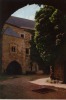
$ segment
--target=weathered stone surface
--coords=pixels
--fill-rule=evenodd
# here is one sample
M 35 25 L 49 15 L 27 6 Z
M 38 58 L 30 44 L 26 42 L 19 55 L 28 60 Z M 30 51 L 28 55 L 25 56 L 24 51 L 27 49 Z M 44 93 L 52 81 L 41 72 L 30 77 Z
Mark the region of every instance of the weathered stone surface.
M 28 62 L 30 62 L 30 54 L 28 54 L 28 58 L 26 52 L 26 48 L 30 49 L 30 42 L 29 44 L 30 39 L 31 33 L 30 33 L 26 31 L 24 31 L 24 29 L 17 28 L 17 27 L 6 24 L 4 26 L 4 30 L 5 30 L 9 27 L 13 29 L 13 31 L 17 32 L 21 37 L 21 34 L 24 34 L 24 38 L 20 37 L 16 37 L 12 36 L 6 34 L 5 31 L 4 31 L 2 39 L 2 72 L 6 71 L 8 64 L 12 62 L 12 61 L 16 61 L 21 65 L 23 73 L 24 73 L 29 69 L 30 63 L 27 65 Z M 16 50 L 15 52 L 12 52 L 11 48 L 13 47 L 11 46 L 15 46 Z

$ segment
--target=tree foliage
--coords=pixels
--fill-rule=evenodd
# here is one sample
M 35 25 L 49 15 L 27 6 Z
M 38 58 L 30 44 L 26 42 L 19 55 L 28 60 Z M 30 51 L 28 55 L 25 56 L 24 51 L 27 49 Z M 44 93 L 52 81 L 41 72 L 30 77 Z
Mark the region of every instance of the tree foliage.
M 44 63 L 41 57 L 40 56 L 40 55 L 36 47 L 36 45 L 34 41 L 34 36 L 35 32 L 34 31 L 30 32 L 32 33 L 32 39 L 30 41 L 31 46 L 30 49 L 30 55 L 31 63 L 34 62 L 35 62 L 39 65 L 39 69 L 42 69 L 44 65 Z
M 43 69 L 44 63 L 41 57 L 40 56 L 40 55 L 36 47 L 36 45 L 34 41 L 34 36 L 35 32 L 36 31 L 32 30 L 27 29 L 26 31 L 31 33 L 32 36 L 30 41 L 29 41 L 31 46 L 30 49 L 30 63 L 32 67 L 32 63 L 35 62 L 39 65 L 39 69 Z
M 40 9 L 37 13 L 36 11 L 35 20 L 35 33 L 34 40 L 36 44 L 36 46 L 40 54 L 40 55 L 46 64 L 53 64 L 55 60 L 59 55 L 60 49 L 65 42 L 62 42 L 65 40 L 63 39 L 65 36 L 65 30 L 66 20 L 66 16 L 64 16 L 62 12 L 59 10 L 51 6 L 46 5 L 42 8 L 40 8 Z

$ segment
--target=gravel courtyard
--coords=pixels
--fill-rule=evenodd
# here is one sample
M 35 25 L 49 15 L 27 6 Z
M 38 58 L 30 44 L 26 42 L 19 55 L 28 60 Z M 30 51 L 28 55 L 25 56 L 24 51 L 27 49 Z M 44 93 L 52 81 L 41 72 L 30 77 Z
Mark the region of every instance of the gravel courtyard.
M 10 77 L 6 80 L 2 81 L 0 81 L 0 99 L 66 99 L 66 89 L 57 88 L 44 86 L 45 85 L 42 86 L 31 83 L 28 81 L 32 81 L 33 80 L 43 78 L 48 76 L 42 75 L 22 75 L 20 76 L 8 76 Z

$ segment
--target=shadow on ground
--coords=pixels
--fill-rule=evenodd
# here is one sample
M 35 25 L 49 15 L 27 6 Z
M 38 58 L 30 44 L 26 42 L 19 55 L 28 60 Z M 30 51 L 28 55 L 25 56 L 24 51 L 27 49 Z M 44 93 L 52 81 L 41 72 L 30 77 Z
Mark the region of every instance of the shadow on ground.
M 36 89 L 31 91 L 43 94 L 51 92 L 55 92 L 56 90 L 55 89 L 45 88 L 39 88 L 41 89 Z
M 0 81 L 0 99 L 66 99 L 66 89 L 56 88 L 48 86 L 42 85 L 43 86 L 35 84 L 29 82 L 32 80 L 39 79 L 41 79 L 43 77 L 44 78 L 48 77 L 44 75 L 26 75 L 28 76 L 24 75 L 20 75 L 22 76 L 11 76 L 7 77 L 7 80 L 4 76 L 3 79 L 5 78 L 5 80 Z

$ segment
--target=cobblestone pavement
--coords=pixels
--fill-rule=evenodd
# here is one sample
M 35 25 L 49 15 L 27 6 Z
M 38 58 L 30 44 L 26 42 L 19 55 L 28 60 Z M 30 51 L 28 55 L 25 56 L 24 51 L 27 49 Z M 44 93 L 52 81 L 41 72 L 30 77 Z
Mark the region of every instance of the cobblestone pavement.
M 47 86 L 34 84 L 29 82 L 32 80 L 37 79 L 44 77 L 46 76 L 41 75 L 43 76 L 37 75 L 30 75 L 32 76 L 27 76 L 13 77 L 15 78 L 11 77 L 7 80 L 3 81 L 0 81 L 0 99 L 66 99 L 66 89 L 59 88 Z

